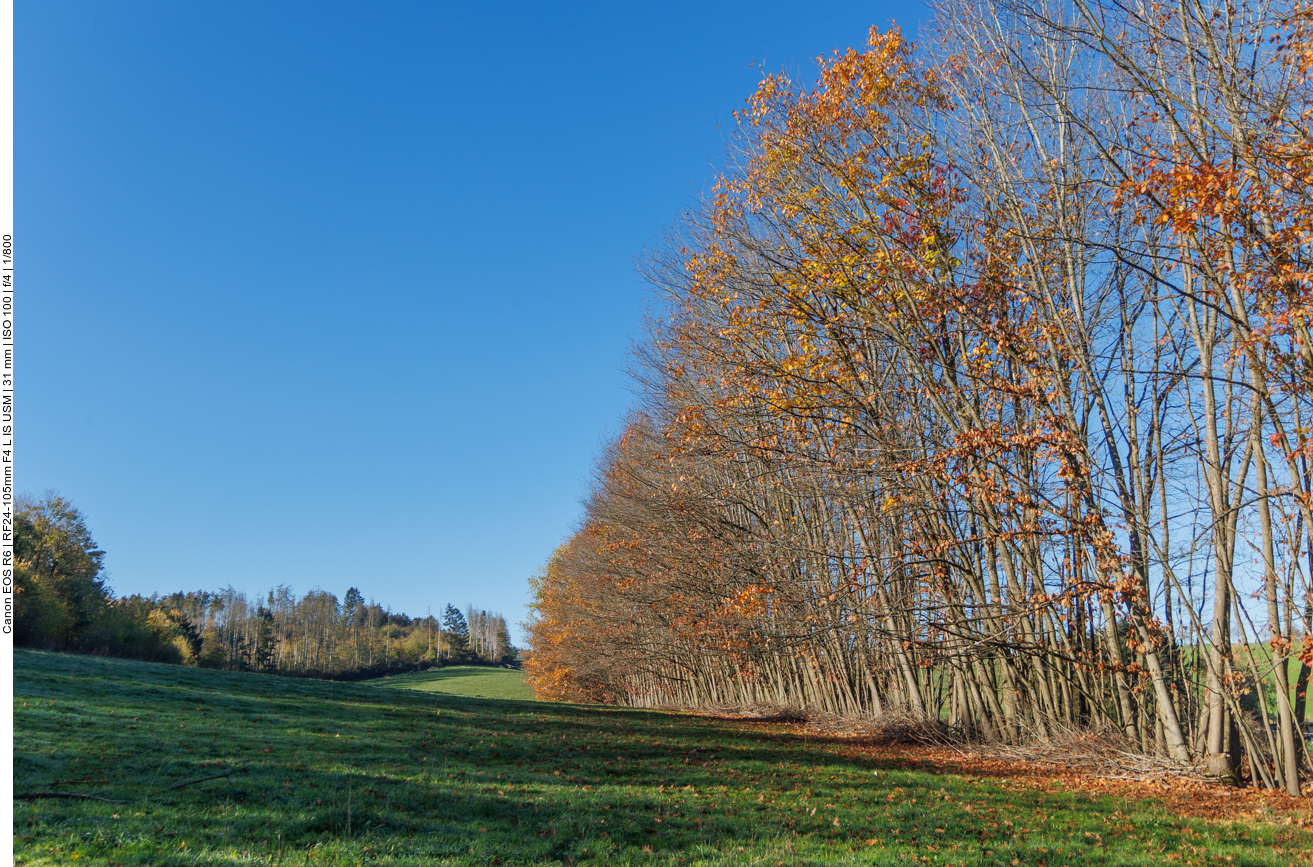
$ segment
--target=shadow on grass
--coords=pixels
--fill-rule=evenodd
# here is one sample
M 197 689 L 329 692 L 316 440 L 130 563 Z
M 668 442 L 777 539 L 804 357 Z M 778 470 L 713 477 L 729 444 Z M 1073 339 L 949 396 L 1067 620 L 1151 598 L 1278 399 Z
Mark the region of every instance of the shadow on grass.
M 15 654 L 15 791 L 76 791 L 114 800 L 15 802 L 15 854 L 21 862 L 135 864 L 255 863 L 332 863 L 461 864 L 578 863 L 908 863 L 920 857 L 941 863 L 1151 864 L 1193 845 L 1245 865 L 1291 863 L 1284 847 L 1309 847 L 1313 840 L 1299 828 L 1215 828 L 1178 819 L 1149 804 L 1114 803 L 1075 792 L 1012 791 L 921 763 L 836 755 L 825 738 L 803 738 L 772 726 L 639 710 L 488 699 L 49 654 Z

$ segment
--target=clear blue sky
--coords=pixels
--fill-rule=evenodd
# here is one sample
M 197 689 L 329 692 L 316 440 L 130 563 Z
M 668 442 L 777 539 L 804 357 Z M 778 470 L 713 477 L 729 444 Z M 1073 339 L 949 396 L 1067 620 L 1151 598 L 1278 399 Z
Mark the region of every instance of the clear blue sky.
M 816 56 L 863 43 L 868 27 L 896 21 L 912 34 L 925 11 L 919 3 L 598 3 L 38 2 L 15 6 L 18 490 L 56 490 L 86 514 L 118 595 L 235 586 L 257 594 L 279 583 L 343 594 L 349 586 L 410 615 L 469 602 L 523 620 L 527 580 L 578 520 L 593 457 L 632 399 L 623 371 L 649 297 L 633 263 L 710 183 L 737 110 L 765 70 L 811 77 Z

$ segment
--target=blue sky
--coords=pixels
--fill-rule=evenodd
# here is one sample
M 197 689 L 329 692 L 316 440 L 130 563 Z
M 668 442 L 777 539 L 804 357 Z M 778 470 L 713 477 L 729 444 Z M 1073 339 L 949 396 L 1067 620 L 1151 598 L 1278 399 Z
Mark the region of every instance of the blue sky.
M 238 587 L 257 594 L 278 583 L 343 594 L 349 586 L 410 615 L 467 602 L 523 620 L 529 578 L 578 520 L 593 457 L 632 399 L 623 367 L 650 298 L 633 264 L 711 183 L 733 119 L 765 69 L 811 77 L 816 56 L 863 43 L 868 27 L 896 21 L 913 34 L 925 9 L 918 3 L 65 3 L 44 1 L 15 7 L 15 170 L 19 490 L 61 492 L 85 512 L 118 594 Z

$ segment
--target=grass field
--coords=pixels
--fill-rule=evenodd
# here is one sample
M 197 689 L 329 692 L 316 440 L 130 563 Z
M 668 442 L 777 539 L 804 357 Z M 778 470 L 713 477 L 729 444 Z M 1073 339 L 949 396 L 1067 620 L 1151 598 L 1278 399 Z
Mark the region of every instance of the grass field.
M 1008 778 L 957 772 L 949 766 L 864 754 L 837 740 L 799 734 L 782 727 L 613 708 L 460 697 L 441 693 L 210 671 L 99 658 L 22 652 L 15 653 L 15 792 L 80 793 L 107 799 L 14 801 L 15 855 L 19 864 L 488 865 L 546 863 L 745 865 L 861 864 L 1074 865 L 1204 864 L 1285 865 L 1310 858 L 1313 836 L 1278 809 L 1235 822 L 1182 818 L 1152 801 L 1103 796 L 1071 786 L 1024 786 Z
M 534 699 L 533 693 L 524 682 L 522 671 L 472 666 L 456 666 L 409 674 L 396 675 L 364 682 L 375 686 L 470 697 L 530 701 Z

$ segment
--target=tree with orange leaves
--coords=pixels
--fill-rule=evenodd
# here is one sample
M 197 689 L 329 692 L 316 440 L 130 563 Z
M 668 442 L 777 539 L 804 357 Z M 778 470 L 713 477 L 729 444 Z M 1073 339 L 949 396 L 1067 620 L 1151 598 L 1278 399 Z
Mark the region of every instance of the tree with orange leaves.
M 584 693 L 642 704 L 779 703 L 854 714 L 900 710 L 946 722 L 975 737 L 1046 738 L 1065 727 L 1114 725 L 1138 748 L 1229 774 L 1246 752 L 1255 782 L 1297 793 L 1309 759 L 1293 736 L 1306 704 L 1287 690 L 1286 664 L 1297 657 L 1295 617 L 1312 632 L 1304 557 L 1312 561 L 1302 359 L 1307 250 L 1303 80 L 1308 56 L 1304 12 L 1285 16 L 1285 41 L 1263 42 L 1271 7 L 1219 19 L 1206 9 L 1047 8 L 1006 2 L 945 7 L 930 63 L 895 30 L 824 62 L 812 89 L 768 76 L 741 116 L 742 148 L 711 199 L 649 270 L 672 312 L 640 351 L 647 404 L 602 465 L 584 524 L 541 578 L 538 627 L 559 677 Z M 1241 65 L 1263 70 L 1260 87 L 1236 85 Z M 1275 726 L 1264 724 L 1269 707 L 1246 697 L 1274 691 Z M 1264 598 L 1263 611 L 1247 609 L 1247 590 Z M 1260 626 L 1271 635 L 1266 650 L 1250 637 Z

